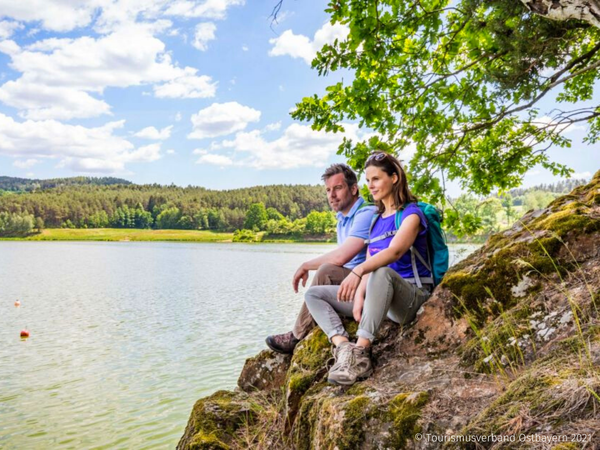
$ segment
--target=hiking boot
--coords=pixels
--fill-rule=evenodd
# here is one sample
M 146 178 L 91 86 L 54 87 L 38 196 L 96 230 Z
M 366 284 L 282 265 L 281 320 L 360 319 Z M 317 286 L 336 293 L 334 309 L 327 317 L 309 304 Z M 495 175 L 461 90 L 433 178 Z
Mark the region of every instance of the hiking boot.
M 266 339 L 266 343 L 270 349 L 278 353 L 287 354 L 292 354 L 296 345 L 298 344 L 299 340 L 295 338 L 292 331 L 284 334 L 274 335 L 268 336 Z
M 351 386 L 357 381 L 367 378 L 372 374 L 373 369 L 370 357 L 370 349 L 365 348 L 349 342 L 345 342 L 334 348 L 335 363 L 328 372 L 328 382 L 338 385 Z

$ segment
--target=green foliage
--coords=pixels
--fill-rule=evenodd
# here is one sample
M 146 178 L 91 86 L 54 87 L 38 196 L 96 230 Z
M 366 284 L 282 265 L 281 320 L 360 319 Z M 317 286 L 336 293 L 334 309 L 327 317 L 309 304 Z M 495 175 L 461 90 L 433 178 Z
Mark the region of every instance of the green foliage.
M 178 207 L 173 206 L 164 210 L 157 216 L 156 221 L 156 228 L 161 229 L 177 229 L 179 221 L 181 217 L 181 213 Z
M 531 191 L 524 195 L 523 204 L 524 210 L 535 210 L 544 208 L 552 201 L 558 196 L 549 192 L 537 190 L 535 191 Z
M 262 239 L 258 234 L 251 230 L 245 229 L 240 230 L 235 230 L 232 241 L 235 242 L 258 242 Z
M 246 214 L 246 217 L 244 223 L 244 228 L 250 230 L 260 231 L 265 230 L 266 224 L 269 219 L 265 206 L 262 202 L 251 204 Z
M 332 212 L 328 211 L 321 212 L 313 211 L 306 218 L 306 224 L 305 228 L 307 232 L 312 233 L 329 233 L 335 231 L 336 227 L 336 220 L 334 215 Z
M 3 212 L 0 212 L 0 236 L 8 237 L 13 236 L 25 236 L 31 233 L 38 222 L 36 220 L 33 215 L 27 214 L 19 214 Z
M 268 220 L 275 220 L 277 221 L 284 220 L 284 216 L 274 208 L 270 207 L 266 209 Z
M 591 125 L 587 140 L 594 142 L 600 137 L 600 114 L 592 107 L 583 107 L 579 102 L 592 98 L 594 84 L 600 73 L 600 30 L 578 21 L 552 21 L 529 12 L 522 3 L 509 0 L 484 1 L 480 0 L 384 0 L 377 2 L 362 0 L 331 0 L 328 11 L 332 22 L 349 26 L 348 38 L 323 47 L 311 64 L 321 76 L 334 71 L 352 72 L 353 77 L 329 86 L 324 95 L 304 98 L 292 113 L 293 118 L 311 122 L 314 129 L 340 132 L 347 121 L 358 120 L 360 126 L 374 130 L 377 135 L 359 143 L 344 139 L 338 150 L 356 170 L 362 169 L 368 154 L 374 150 L 388 151 L 403 157 L 411 145 L 417 148 L 409 163 L 412 189 L 425 201 L 444 206 L 444 180 L 457 180 L 464 189 L 486 197 L 496 190 L 504 192 L 519 186 L 526 171 L 539 164 L 556 175 L 567 176 L 573 171 L 564 165 L 551 161 L 546 151 L 549 146 L 570 147 L 570 140 L 561 135 L 568 124 L 587 120 Z M 540 99 L 554 94 L 562 89 L 557 101 L 578 105 L 576 112 L 563 108 L 543 113 L 536 106 Z M 451 217 L 451 225 L 464 232 L 478 226 L 472 215 Z

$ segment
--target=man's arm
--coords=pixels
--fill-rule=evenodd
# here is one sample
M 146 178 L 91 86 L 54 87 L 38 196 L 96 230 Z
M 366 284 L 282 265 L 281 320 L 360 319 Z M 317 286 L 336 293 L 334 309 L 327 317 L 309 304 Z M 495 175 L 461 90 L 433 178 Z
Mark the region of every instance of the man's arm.
M 298 292 L 299 281 L 302 280 L 302 286 L 305 287 L 309 271 L 318 269 L 323 264 L 328 263 L 333 264 L 338 266 L 342 266 L 348 262 L 365 247 L 364 239 L 355 237 L 348 237 L 343 244 L 339 246 L 335 249 L 323 255 L 305 262 L 300 266 L 294 275 L 293 280 L 293 287 L 295 292 Z

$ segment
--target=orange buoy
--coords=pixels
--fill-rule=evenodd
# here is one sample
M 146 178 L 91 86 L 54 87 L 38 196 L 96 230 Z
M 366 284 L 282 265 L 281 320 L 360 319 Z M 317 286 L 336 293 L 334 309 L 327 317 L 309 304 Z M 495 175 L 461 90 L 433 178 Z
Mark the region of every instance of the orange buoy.
M 26 329 L 22 329 L 24 330 L 21 330 L 20 335 L 22 338 L 28 338 L 30 336 L 30 332 Z
M 14 304 L 15 307 L 19 307 L 21 304 L 22 303 L 18 300 L 16 300 Z

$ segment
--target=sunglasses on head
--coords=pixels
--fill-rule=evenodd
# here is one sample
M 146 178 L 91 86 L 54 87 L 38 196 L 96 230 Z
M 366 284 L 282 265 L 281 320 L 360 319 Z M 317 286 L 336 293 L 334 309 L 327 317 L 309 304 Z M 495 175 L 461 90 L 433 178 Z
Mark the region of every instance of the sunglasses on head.
M 375 153 L 368 157 L 368 158 L 366 161 L 366 163 L 370 162 L 372 160 L 378 161 L 382 161 L 384 159 L 388 156 L 386 153 Z

